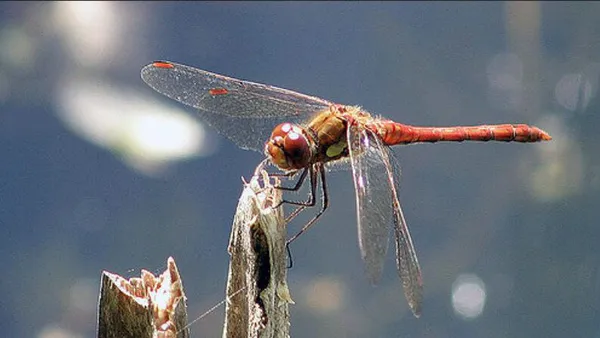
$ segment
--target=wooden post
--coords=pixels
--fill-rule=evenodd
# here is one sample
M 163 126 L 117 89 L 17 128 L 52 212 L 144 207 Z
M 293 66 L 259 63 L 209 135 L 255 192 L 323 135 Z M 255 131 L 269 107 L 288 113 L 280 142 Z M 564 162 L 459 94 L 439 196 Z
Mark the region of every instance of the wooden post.
M 270 338 L 289 337 L 289 313 L 288 304 L 293 303 L 286 282 L 287 269 L 286 262 L 286 234 L 282 206 L 273 210 L 272 206 L 278 206 L 281 201 L 281 191 L 273 188 L 267 173 L 260 171 L 260 165 L 250 183 L 246 184 L 238 205 L 230 238 L 229 251 L 231 257 L 228 277 L 226 314 L 223 338 L 253 338 L 257 337 Z M 258 182 L 262 178 L 263 186 Z
M 187 318 L 184 294 L 180 276 L 173 258 L 169 257 L 167 263 L 168 267 L 162 275 L 155 276 L 148 271 L 142 270 L 141 277 L 126 279 L 118 275 L 103 271 L 102 276 L 98 312 L 97 337 L 102 338 L 189 338 L 189 330 L 185 328 L 187 323 Z

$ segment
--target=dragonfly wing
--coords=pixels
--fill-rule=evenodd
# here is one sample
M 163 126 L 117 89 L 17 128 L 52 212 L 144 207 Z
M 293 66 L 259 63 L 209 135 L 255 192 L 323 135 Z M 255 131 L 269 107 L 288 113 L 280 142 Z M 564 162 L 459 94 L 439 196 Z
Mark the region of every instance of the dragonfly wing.
M 264 144 L 271 132 L 273 127 L 282 122 L 302 123 L 311 115 L 330 106 L 332 103 L 322 99 L 271 86 L 236 79 L 179 64 L 161 61 L 153 63 L 144 67 L 141 72 L 142 79 L 151 87 L 158 92 L 181 103 L 198 109 L 201 119 L 242 148 L 256 150 L 262 152 Z
M 396 246 L 396 255 L 397 269 L 404 288 L 405 295 L 413 313 L 418 317 L 421 311 L 423 288 L 420 268 L 412 241 L 401 209 L 396 187 L 396 182 L 399 178 L 399 167 L 389 150 L 382 142 L 380 138 L 371 131 L 353 126 L 348 129 L 349 146 L 355 186 L 357 193 L 357 201 L 359 244 L 370 278 L 376 281 L 381 274 L 382 263 L 387 248 L 389 225 L 393 224 Z M 379 243 L 373 243 L 376 239 Z M 370 263 L 375 266 L 369 267 Z
M 382 174 L 385 173 L 384 163 L 376 152 L 377 148 L 370 146 L 374 138 L 365 130 L 361 130 L 355 126 L 350 126 L 348 130 L 348 139 L 352 171 L 356 194 L 357 218 L 359 246 L 367 275 L 371 283 L 375 284 L 379 282 L 382 273 L 384 261 L 389 244 L 389 239 L 391 220 L 393 213 L 389 199 L 390 190 L 386 181 L 382 179 Z
M 183 65 L 169 62 L 159 61 L 144 67 L 141 72 L 142 79 L 151 87 L 160 93 L 184 104 L 198 109 L 229 116 L 257 118 L 263 117 L 300 116 L 306 117 L 331 105 L 328 101 L 277 87 L 236 79 Z
M 387 175 L 392 191 L 392 198 L 394 213 L 394 231 L 396 246 L 396 263 L 399 276 L 402 282 L 405 295 L 413 313 L 416 317 L 420 317 L 423 297 L 423 284 L 421 270 L 416 253 L 400 204 L 396 185 L 399 180 L 400 171 L 397 162 L 388 149 L 382 144 L 380 139 L 378 138 L 379 147 L 386 150 L 384 159 L 387 163 L 386 168 L 388 170 Z

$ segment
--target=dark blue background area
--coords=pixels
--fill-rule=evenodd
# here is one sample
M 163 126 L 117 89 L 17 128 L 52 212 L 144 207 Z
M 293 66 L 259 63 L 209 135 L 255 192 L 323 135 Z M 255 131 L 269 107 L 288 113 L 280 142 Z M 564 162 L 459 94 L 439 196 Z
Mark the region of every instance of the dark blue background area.
M 390 250 L 381 284 L 373 289 L 365 278 L 357 244 L 354 192 L 350 172 L 335 172 L 328 176 L 331 207 L 315 227 L 293 244 L 294 266 L 287 275 L 295 305 L 290 306 L 293 337 L 592 337 L 600 334 L 598 306 L 600 298 L 597 207 L 600 200 L 598 65 L 600 6 L 594 3 L 508 3 L 382 2 L 338 3 L 143 2 L 109 3 L 117 19 L 114 39 L 124 42 L 101 65 L 85 66 L 72 55 L 54 14 L 65 8 L 57 3 L 0 3 L 0 230 L 0 264 L 5 270 L 0 282 L 0 331 L 7 337 L 52 337 L 61 329 L 68 336 L 95 337 L 95 306 L 101 270 L 137 277 L 142 267 L 156 273 L 164 271 L 167 256 L 174 256 L 183 278 L 190 321 L 223 299 L 227 274 L 229 231 L 242 186 L 240 177 L 249 177 L 264 155 L 242 150 L 210 130 L 217 147 L 213 155 L 171 163 L 166 171 L 150 176 L 127 165 L 118 150 L 103 148 L 74 132 L 61 120 L 58 96 L 64 78 L 73 73 L 124 86 L 193 114 L 193 110 L 168 100 L 145 85 L 140 78 L 140 68 L 154 60 L 168 60 L 254 82 L 265 83 L 346 104 L 359 104 L 368 111 L 404 123 L 424 125 L 462 125 L 527 122 L 545 129 L 555 138 L 547 144 L 464 143 L 407 146 L 394 150 L 403 170 L 400 197 L 423 271 L 425 294 L 423 316 L 415 320 L 406 304 Z M 452 310 L 452 284 L 463 274 L 476 274 L 486 286 L 485 308 L 479 317 L 467 321 Z M 488 69 L 496 56 L 511 54 L 521 61 L 519 104 L 510 105 L 511 92 L 494 91 Z M 568 109 L 557 98 L 558 82 L 568 74 L 578 74 L 590 85 L 589 101 L 578 95 L 576 109 Z M 223 320 L 223 307 L 192 325 L 193 337 L 220 337 Z M 341 298 L 320 294 L 332 308 L 315 306 L 311 301 L 324 281 L 336 286 Z M 28 37 L 31 60 L 10 55 L 23 49 L 11 38 L 17 32 Z M 311 215 L 307 213 L 288 226 L 293 235 Z M 576 93 L 585 93 L 585 88 L 576 86 Z

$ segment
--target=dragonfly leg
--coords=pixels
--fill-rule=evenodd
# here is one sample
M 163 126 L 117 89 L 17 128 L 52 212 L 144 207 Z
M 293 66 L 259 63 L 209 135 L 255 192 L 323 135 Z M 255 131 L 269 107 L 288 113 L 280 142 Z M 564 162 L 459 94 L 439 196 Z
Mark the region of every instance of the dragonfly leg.
M 306 178 L 308 172 L 308 168 L 305 168 L 298 179 L 294 187 L 288 187 L 277 185 L 272 186 L 273 188 L 285 191 L 297 191 L 303 184 Z M 289 178 L 295 176 L 298 172 L 298 170 L 294 171 L 279 173 L 268 173 L 268 177 L 282 177 Z M 259 171 L 264 169 L 264 167 L 267 163 L 268 159 L 266 159 L 260 163 L 255 170 L 254 176 L 258 176 L 260 180 L 265 177 L 258 175 Z M 276 208 L 287 201 L 282 201 L 272 208 Z
M 293 261 L 291 251 L 289 247 L 289 244 L 286 244 L 286 250 L 288 258 L 288 264 L 286 268 L 289 269 L 291 269 L 293 266 Z
M 291 171 L 293 172 L 275 173 L 269 173 L 269 176 L 272 177 L 283 177 L 288 178 L 293 176 L 297 174 L 299 172 L 297 171 Z
M 308 230 L 324 212 L 328 206 L 328 199 L 326 187 L 325 174 L 323 167 L 319 167 L 319 172 L 321 176 L 322 190 L 323 192 L 321 202 L 322 206 L 320 210 L 309 222 L 305 224 L 301 230 L 287 241 L 286 242 L 286 249 L 289 263 L 287 267 L 289 269 L 293 267 L 293 263 L 292 256 L 290 248 L 290 243 L 296 239 L 303 233 Z M 311 205 L 300 205 L 297 209 L 288 216 L 285 221 L 286 225 L 288 223 L 302 211 Z M 311 199 L 312 201 L 316 192 L 316 171 L 312 169 L 311 174 Z
M 328 207 L 328 197 L 326 185 L 325 172 L 323 167 L 319 165 L 318 170 L 320 175 L 322 192 L 321 199 L 321 208 L 313 218 L 306 223 L 299 232 L 286 241 L 286 245 L 289 251 L 289 244 L 295 240 L 301 235 L 309 229 L 321 216 Z M 316 179 L 316 175 L 311 175 L 311 199 L 314 199 L 314 195 L 316 194 Z M 301 211 L 305 209 L 308 205 L 302 205 L 294 211 L 286 220 L 287 222 L 297 215 Z
M 279 204 L 285 203 L 299 206 L 294 211 L 287 216 L 284 222 L 287 224 L 293 219 L 301 212 L 308 207 L 313 207 L 316 203 L 315 198 L 316 192 L 317 178 L 316 173 L 317 175 L 317 170 L 312 167 L 306 170 L 310 170 L 310 175 L 309 179 L 311 188 L 309 192 L 309 196 L 307 201 L 303 202 L 283 200 Z
M 284 203 L 301 206 L 297 209 L 301 209 L 303 207 L 311 206 L 311 207 L 315 205 L 315 200 L 316 180 L 316 171 L 311 167 L 305 169 L 296 183 L 294 187 L 287 187 L 277 186 L 274 188 L 286 191 L 297 191 L 303 184 L 309 172 L 311 174 L 309 179 L 311 183 L 311 191 L 308 200 L 304 202 L 287 200 L 283 199 L 275 208 Z M 291 220 L 299 211 L 297 210 L 287 217 Z M 286 218 L 286 223 L 288 220 Z
M 288 191 L 296 191 L 301 187 L 305 180 L 308 172 L 309 168 L 305 168 L 298 179 L 296 183 L 293 187 L 278 186 L 274 186 L 274 188 L 281 190 Z M 292 173 L 287 173 L 276 175 L 278 174 L 276 174 L 270 176 L 277 177 L 290 177 L 296 174 L 296 172 L 290 172 Z

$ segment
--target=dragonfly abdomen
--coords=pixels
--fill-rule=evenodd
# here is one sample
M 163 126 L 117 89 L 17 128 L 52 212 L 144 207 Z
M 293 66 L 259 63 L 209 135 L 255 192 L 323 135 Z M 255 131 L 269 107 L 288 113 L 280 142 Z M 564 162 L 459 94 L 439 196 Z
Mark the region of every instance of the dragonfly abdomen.
M 525 143 L 551 140 L 551 136 L 544 131 L 536 127 L 523 124 L 482 125 L 476 126 L 434 127 L 422 127 L 407 125 L 391 121 L 387 121 L 376 125 L 373 129 L 382 139 L 385 144 L 389 145 L 406 144 L 422 142 L 431 142 L 431 143 L 443 141 L 453 142 L 472 141 L 484 141 L 524 142 Z

